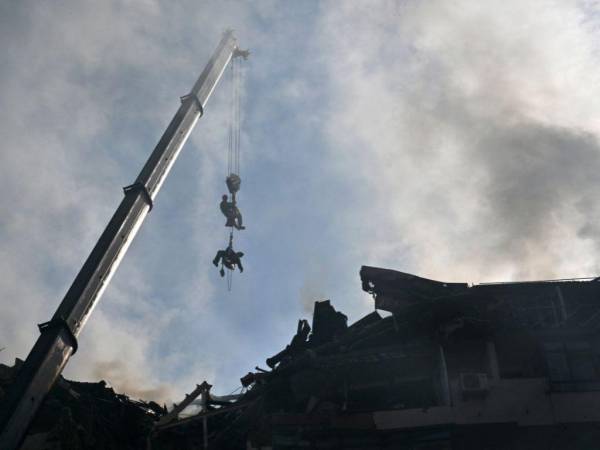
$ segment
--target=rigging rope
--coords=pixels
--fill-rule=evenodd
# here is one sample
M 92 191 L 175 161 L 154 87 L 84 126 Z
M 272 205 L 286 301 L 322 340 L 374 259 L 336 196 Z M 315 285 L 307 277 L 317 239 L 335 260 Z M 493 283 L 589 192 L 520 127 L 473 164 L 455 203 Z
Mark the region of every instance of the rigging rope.
M 233 270 L 227 270 L 226 276 L 227 282 L 228 291 L 231 292 L 232 287 L 233 275 Z
M 232 287 L 233 275 L 233 270 L 228 270 L 226 275 L 228 291 L 231 292 Z M 228 248 L 231 247 L 232 249 L 233 243 L 234 229 L 232 226 L 231 228 L 229 237 L 229 241 Z
M 227 157 L 227 171 L 226 178 L 233 174 L 240 176 L 240 155 L 241 121 L 241 92 L 242 76 L 240 58 L 233 57 L 230 66 L 230 109 Z M 228 269 L 226 277 L 227 281 L 228 291 L 231 291 L 233 278 L 233 271 Z M 234 231 L 234 225 L 230 226 L 229 241 L 229 246 L 232 247 Z M 237 201 L 236 194 L 232 192 L 232 202 L 235 206 Z
M 241 66 L 239 58 L 235 58 L 239 61 L 234 65 L 235 74 L 236 78 L 234 83 L 236 91 L 234 100 L 236 117 L 235 118 L 235 127 L 236 135 L 235 146 L 234 148 L 236 157 L 235 172 L 238 176 L 241 176 L 240 165 L 240 146 L 241 124 L 241 81 Z
M 234 58 L 231 62 L 231 68 L 229 72 L 230 88 L 229 108 L 230 110 L 229 118 L 228 137 L 227 165 L 227 171 L 226 175 L 230 174 L 232 170 L 233 143 L 233 123 L 234 97 L 233 67 L 235 60 Z
M 240 105 L 241 101 L 241 66 L 238 58 L 233 58 L 230 65 L 230 86 L 231 90 L 230 101 L 230 115 L 228 139 L 228 150 L 227 175 L 234 174 L 240 175 L 240 148 L 241 128 L 240 124 L 241 120 L 241 110 Z

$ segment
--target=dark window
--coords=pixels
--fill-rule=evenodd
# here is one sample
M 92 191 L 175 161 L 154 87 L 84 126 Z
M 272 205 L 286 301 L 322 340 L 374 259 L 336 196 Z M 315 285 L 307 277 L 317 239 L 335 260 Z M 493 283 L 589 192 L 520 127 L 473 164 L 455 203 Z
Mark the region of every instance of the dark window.
M 511 300 L 511 306 L 515 320 L 521 325 L 528 328 L 550 328 L 558 326 L 560 322 L 560 316 L 555 304 L 552 296 L 541 296 L 530 298 L 517 298 Z
M 592 350 L 591 345 L 587 342 L 573 342 L 571 343 L 566 343 L 565 345 L 573 380 L 595 380 L 598 376 L 596 366 L 595 356 Z
M 551 343 L 544 343 L 544 349 L 545 357 L 548 373 L 548 377 L 552 383 L 553 389 L 564 391 L 583 391 L 596 390 L 600 389 L 600 373 L 598 369 L 598 360 L 589 342 L 581 341 L 573 341 L 564 343 L 555 342 Z
M 548 376 L 551 381 L 567 381 L 572 379 L 564 346 L 562 343 L 548 343 L 544 345 L 547 368 L 548 368 Z

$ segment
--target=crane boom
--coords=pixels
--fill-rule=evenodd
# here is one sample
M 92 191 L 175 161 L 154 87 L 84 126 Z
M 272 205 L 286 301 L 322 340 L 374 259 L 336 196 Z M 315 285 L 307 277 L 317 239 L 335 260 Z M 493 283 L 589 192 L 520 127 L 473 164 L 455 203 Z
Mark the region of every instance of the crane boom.
M 205 105 L 232 57 L 246 53 L 238 50 L 233 32 L 229 29 L 224 34 L 217 48 L 189 94 L 181 98 L 180 106 L 134 183 L 124 188 L 124 197 L 66 294 L 51 320 L 39 326 L 41 333 L 20 370 L 14 383 L 2 402 L 0 414 L 0 448 L 4 450 L 17 449 L 25 435 L 28 427 L 43 400 L 64 368 L 69 359 L 77 350 L 77 338 L 148 213 L 152 208 L 153 202 L 181 149 L 198 120 L 202 116 Z

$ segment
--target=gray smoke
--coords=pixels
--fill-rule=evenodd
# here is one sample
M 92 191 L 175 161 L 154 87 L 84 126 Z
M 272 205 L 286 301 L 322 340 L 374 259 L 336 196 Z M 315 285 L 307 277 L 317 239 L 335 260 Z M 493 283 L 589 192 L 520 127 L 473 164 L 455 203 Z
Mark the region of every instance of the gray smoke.
M 303 312 L 309 317 L 312 315 L 315 301 L 319 301 L 327 298 L 326 294 L 327 290 L 326 285 L 326 275 L 327 271 L 319 264 L 315 264 L 308 269 L 305 273 L 304 279 L 299 292 L 299 297 Z
M 382 2 L 376 9 L 354 3 L 327 11 L 322 24 L 331 89 L 334 94 L 326 120 L 334 167 L 356 186 L 350 207 L 345 210 L 345 223 L 358 224 L 359 233 L 368 237 L 371 244 L 362 248 L 363 261 L 438 278 L 473 281 L 591 275 L 598 273 L 599 213 L 592 200 L 600 185 L 597 174 L 600 167 L 600 110 L 593 102 L 599 90 L 600 63 L 595 43 L 598 33 L 592 25 L 598 7 L 584 2 L 533 1 L 481 2 Z M 339 35 L 352 35 L 354 39 L 339 39 Z
M 173 401 L 174 397 L 172 388 L 166 384 L 162 384 L 152 387 L 147 387 L 147 381 L 144 376 L 144 372 L 138 368 L 134 373 L 120 360 L 96 362 L 90 376 L 94 381 L 99 380 L 104 380 L 108 382 L 117 393 L 125 393 L 129 396 L 136 399 L 142 399 L 148 401 L 152 400 L 162 404 Z

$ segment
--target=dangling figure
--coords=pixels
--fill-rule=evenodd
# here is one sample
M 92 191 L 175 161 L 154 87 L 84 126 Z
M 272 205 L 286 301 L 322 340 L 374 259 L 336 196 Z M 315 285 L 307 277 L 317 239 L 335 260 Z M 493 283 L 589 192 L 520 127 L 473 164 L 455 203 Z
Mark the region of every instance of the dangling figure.
M 224 226 L 230 227 L 234 227 L 239 230 L 244 230 L 245 228 L 242 223 L 242 216 L 240 212 L 235 203 L 235 199 L 231 202 L 228 201 L 228 197 L 226 194 L 222 196 L 222 200 L 220 203 L 220 209 L 227 219 L 226 225 Z
M 244 256 L 244 252 L 235 252 L 230 241 L 229 245 L 225 250 L 219 250 L 213 260 L 213 264 L 218 267 L 220 262 L 222 262 L 223 266 L 231 270 L 235 270 L 236 266 L 237 266 L 242 274 L 243 270 L 243 267 L 240 259 Z M 220 272 L 222 277 L 226 274 L 222 266 Z

